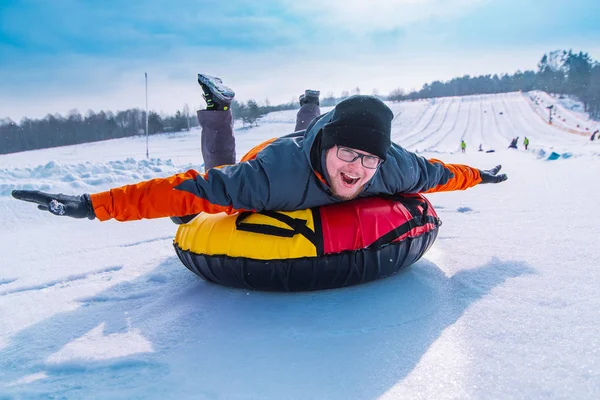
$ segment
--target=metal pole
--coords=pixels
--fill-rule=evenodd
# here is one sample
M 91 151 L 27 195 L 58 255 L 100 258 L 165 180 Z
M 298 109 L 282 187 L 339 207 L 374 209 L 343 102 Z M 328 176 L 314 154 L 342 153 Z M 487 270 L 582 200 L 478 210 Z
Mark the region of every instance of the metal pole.
M 146 129 L 146 155 L 147 159 L 149 158 L 148 139 L 149 135 L 148 126 L 149 113 L 148 115 L 148 92 L 147 77 L 147 73 L 145 73 L 145 82 L 146 102 Z

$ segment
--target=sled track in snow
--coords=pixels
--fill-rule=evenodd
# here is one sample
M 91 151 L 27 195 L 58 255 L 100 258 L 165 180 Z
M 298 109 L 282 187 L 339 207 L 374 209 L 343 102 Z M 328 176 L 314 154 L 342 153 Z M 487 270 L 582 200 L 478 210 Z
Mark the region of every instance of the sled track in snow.
M 436 106 L 429 120 L 425 125 L 425 126 L 418 131 L 405 137 L 401 139 L 402 143 L 405 143 L 407 139 L 409 139 L 421 133 L 427 129 L 434 119 L 438 112 L 441 105 L 439 102 L 434 105 Z M 407 146 L 403 144 L 404 147 L 408 147 Z M 417 125 L 421 121 L 418 121 Z
M 515 116 L 511 113 L 509 113 L 509 107 L 505 101 L 506 97 L 505 95 L 501 95 L 500 98 L 503 107 L 506 113 L 509 117 L 510 118 L 507 118 L 508 123 L 512 128 L 513 133 L 516 133 L 518 130 L 515 124 L 514 120 Z
M 435 116 L 441 105 L 438 105 L 436 112 L 432 117 L 425 127 L 419 131 L 403 139 L 403 146 L 408 148 L 409 147 L 413 147 L 417 144 L 420 143 L 431 135 L 428 135 L 424 138 L 418 140 L 409 144 L 405 143 L 410 139 L 426 131 L 433 121 Z M 445 110 L 441 121 L 439 125 L 432 133 L 437 132 L 443 125 L 448 115 L 449 110 L 455 100 L 453 98 L 448 104 Z
M 426 105 L 428 106 L 423 107 L 423 108 L 416 117 L 413 117 L 411 121 L 405 125 L 404 123 L 399 126 L 399 128 L 400 128 L 398 133 L 392 136 L 392 140 L 394 141 L 399 138 L 397 137 L 399 136 L 405 132 L 404 127 L 408 126 L 407 132 L 410 132 L 410 128 L 411 129 L 419 124 L 428 110 L 430 109 L 431 105 L 431 104 Z M 400 115 L 399 113 L 398 115 L 394 117 L 394 121 Z
M 495 131 L 495 135 L 493 136 L 498 146 L 500 147 L 504 145 L 508 139 L 502 133 L 500 128 L 500 124 L 498 118 L 498 111 L 496 107 L 494 105 L 495 101 L 491 100 L 490 103 L 491 108 L 492 112 Z M 506 110 L 502 110 L 503 114 L 508 112 Z
M 456 112 L 456 117 L 453 122 L 449 130 L 442 134 L 441 138 L 433 145 L 428 146 L 424 151 L 430 151 L 434 149 L 440 143 L 453 131 L 459 119 L 461 109 L 463 102 L 462 98 L 458 103 L 458 108 Z M 436 134 L 441 131 L 447 119 L 450 109 L 454 103 L 454 100 L 447 109 L 444 119 L 438 128 L 430 133 L 427 138 L 422 139 L 417 143 L 421 143 L 428 138 L 435 137 Z
M 425 149 L 425 151 L 437 150 L 435 148 L 441 144 L 446 138 L 453 133 L 460 119 L 460 111 L 464 102 L 464 98 L 461 98 L 457 112 L 456 117 L 451 127 L 437 142 Z M 467 113 L 467 119 L 465 127 L 461 135 L 461 139 L 462 141 L 467 131 L 470 124 L 470 115 L 472 102 L 469 98 L 469 105 Z
M 473 102 L 474 101 L 470 101 L 469 104 L 469 108 L 467 120 L 467 123 L 464 130 L 461 135 L 461 140 L 462 142 L 465 138 L 467 133 L 468 132 L 471 125 L 471 113 Z

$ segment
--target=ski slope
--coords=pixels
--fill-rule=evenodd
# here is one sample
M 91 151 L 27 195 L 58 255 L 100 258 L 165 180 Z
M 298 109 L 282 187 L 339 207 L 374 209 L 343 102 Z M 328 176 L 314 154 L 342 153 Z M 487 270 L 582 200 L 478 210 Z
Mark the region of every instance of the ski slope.
M 531 105 L 530 93 L 503 94 L 445 98 L 389 104 L 394 113 L 392 135 L 395 142 L 425 156 L 486 169 L 500 163 L 510 179 L 499 185 L 483 185 L 464 191 L 428 195 L 443 222 L 436 244 L 418 263 L 392 277 L 359 286 L 322 292 L 287 294 L 252 292 L 221 287 L 201 280 L 181 265 L 171 245 L 177 227 L 168 219 L 118 223 L 58 218 L 9 197 L 13 189 L 35 189 L 67 193 L 97 192 L 146 179 L 168 176 L 192 168 L 202 171 L 199 130 L 149 137 L 150 160 L 145 160 L 146 138 L 137 137 L 0 156 L 0 399 L 415 399 L 600 398 L 600 337 L 597 324 L 600 319 L 600 254 L 597 250 L 600 189 L 593 177 L 600 168 L 600 143 L 545 122 Z M 266 115 L 256 127 L 235 126 L 238 158 L 262 140 L 292 132 L 296 112 L 284 111 Z M 507 149 L 510 139 L 519 136 L 519 150 Z M 522 139 L 530 138 L 530 151 L 523 150 Z M 467 153 L 460 153 L 460 140 L 467 141 Z M 495 153 L 477 152 L 479 145 Z
M 512 138 L 520 137 L 519 143 L 526 135 L 530 140 L 530 145 L 542 148 L 566 147 L 572 149 L 585 145 L 589 136 L 578 135 L 567 131 L 558 126 L 547 124 L 527 96 L 520 93 L 441 98 L 423 101 L 409 102 L 391 105 L 396 115 L 393 126 L 393 140 L 408 149 L 421 152 L 459 152 L 461 140 L 465 140 L 470 149 L 476 150 L 481 145 L 484 150 L 497 150 L 507 148 Z M 594 126 L 593 122 L 588 122 L 587 126 Z
M 548 107 L 552 106 L 552 124 L 556 127 L 563 130 L 589 137 L 591 133 L 600 128 L 600 123 L 589 118 L 589 115 L 580 111 L 574 111 L 574 107 L 583 110 L 583 106 L 574 102 L 568 98 L 561 99 L 559 95 L 554 97 L 544 92 L 536 91 L 530 93 L 528 100 L 533 110 L 546 122 L 549 118 L 549 112 Z M 568 104 L 570 108 L 566 107 Z

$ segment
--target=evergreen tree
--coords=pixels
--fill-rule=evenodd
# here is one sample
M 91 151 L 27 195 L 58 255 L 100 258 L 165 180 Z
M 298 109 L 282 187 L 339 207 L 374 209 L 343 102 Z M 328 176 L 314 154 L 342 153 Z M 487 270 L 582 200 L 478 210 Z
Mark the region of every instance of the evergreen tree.
M 150 111 L 149 115 L 148 116 L 148 134 L 154 134 L 159 133 L 164 131 L 164 127 L 162 117 L 161 119 L 160 115 L 153 111 Z
M 584 103 L 587 110 L 590 97 L 589 88 L 592 69 L 592 61 L 587 53 L 580 52 L 576 54 L 569 50 L 565 64 L 567 71 L 567 85 L 570 86 L 571 91 Z

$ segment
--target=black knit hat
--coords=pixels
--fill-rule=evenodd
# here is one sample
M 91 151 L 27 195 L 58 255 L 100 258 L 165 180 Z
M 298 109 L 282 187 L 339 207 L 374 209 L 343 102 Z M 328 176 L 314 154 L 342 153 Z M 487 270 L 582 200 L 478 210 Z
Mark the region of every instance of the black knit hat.
M 324 125 L 322 130 L 321 149 L 326 150 L 336 145 L 340 145 L 370 153 L 384 159 L 391 144 L 391 122 L 393 118 L 393 112 L 377 97 L 365 95 L 354 95 L 340 102 L 334 109 L 331 121 Z

